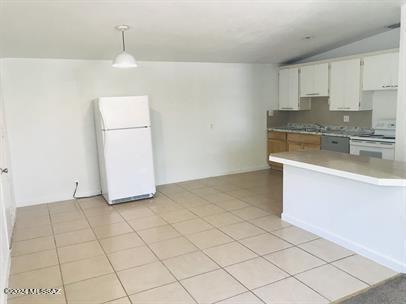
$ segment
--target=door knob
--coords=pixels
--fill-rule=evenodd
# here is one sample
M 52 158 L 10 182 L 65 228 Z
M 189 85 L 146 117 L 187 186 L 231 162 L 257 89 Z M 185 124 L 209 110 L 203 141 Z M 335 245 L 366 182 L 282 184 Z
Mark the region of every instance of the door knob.
M 5 169 L 1 168 L 0 169 L 0 174 L 7 173 L 8 173 L 8 168 L 3 168 Z

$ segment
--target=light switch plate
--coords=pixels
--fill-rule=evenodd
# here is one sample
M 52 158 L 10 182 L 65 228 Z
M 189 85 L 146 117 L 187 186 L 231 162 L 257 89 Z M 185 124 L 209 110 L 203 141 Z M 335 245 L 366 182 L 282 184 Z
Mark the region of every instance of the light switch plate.
M 349 116 L 350 115 L 344 115 L 343 118 L 344 123 L 345 122 L 349 122 L 350 121 Z

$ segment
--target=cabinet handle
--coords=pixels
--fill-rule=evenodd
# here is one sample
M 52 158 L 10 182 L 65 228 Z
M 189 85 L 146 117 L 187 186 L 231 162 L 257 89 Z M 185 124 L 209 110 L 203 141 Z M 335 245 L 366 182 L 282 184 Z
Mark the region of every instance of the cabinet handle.
M 351 107 L 338 107 L 338 109 L 351 109 Z
M 281 109 L 294 109 L 291 107 L 281 107 Z
M 319 93 L 307 93 L 306 96 L 314 96 L 319 95 Z

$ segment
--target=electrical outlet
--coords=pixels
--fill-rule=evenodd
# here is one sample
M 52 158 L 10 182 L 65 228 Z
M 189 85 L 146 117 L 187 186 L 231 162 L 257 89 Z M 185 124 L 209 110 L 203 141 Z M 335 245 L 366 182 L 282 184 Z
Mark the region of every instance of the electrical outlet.
M 343 118 L 344 123 L 345 122 L 349 122 L 350 120 L 349 115 L 344 115 Z

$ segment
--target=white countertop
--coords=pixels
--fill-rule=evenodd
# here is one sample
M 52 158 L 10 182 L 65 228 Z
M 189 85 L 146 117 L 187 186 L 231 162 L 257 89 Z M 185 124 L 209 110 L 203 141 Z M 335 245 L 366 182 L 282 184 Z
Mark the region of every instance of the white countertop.
M 368 157 L 328 151 L 324 150 L 318 151 L 311 151 L 289 152 L 277 153 L 270 155 L 269 160 L 271 161 L 328 174 L 363 182 L 383 186 L 397 186 L 406 187 L 406 162 L 394 161 Z

